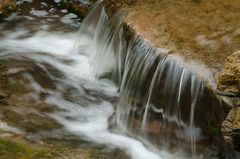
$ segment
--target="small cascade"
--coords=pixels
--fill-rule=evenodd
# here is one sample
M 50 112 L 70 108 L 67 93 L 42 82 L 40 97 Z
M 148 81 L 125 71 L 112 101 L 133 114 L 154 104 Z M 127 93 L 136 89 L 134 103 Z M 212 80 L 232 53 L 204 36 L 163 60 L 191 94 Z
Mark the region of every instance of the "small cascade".
M 83 43 L 88 49 L 85 50 L 85 55 L 90 57 L 91 62 L 93 66 L 92 71 L 96 78 L 111 77 L 119 86 L 120 97 L 116 107 L 116 112 L 113 121 L 116 128 L 111 130 L 126 134 L 161 147 L 189 150 L 193 158 L 204 152 L 200 149 L 207 145 L 206 142 L 212 134 L 208 134 L 209 124 L 210 123 L 217 127 L 222 119 L 217 115 L 214 117 L 214 121 L 208 121 L 205 117 L 211 114 L 221 114 L 221 104 L 211 91 L 209 91 L 197 77 L 185 68 L 176 61 L 167 56 L 168 50 L 154 48 L 142 38 L 138 36 L 124 24 L 123 20 L 124 14 L 118 13 L 112 17 L 108 17 L 104 9 L 102 2 L 98 1 L 84 21 L 79 32 L 80 36 L 76 38 L 75 53 L 78 52 L 78 48 L 84 48 Z M 210 151 L 211 143 L 205 150 Z M 213 109 L 208 112 L 204 112 L 205 109 Z M 86 39 L 85 43 L 81 42 Z M 216 123 L 217 119 L 219 123 Z M 200 143 L 203 143 L 202 147 Z
M 115 17 L 108 19 L 107 15 L 100 0 L 98 1 L 92 10 L 86 17 L 77 35 L 76 40 L 74 53 L 79 53 L 79 47 L 82 52 L 83 44 L 86 47 L 85 54 L 90 57 L 92 65 L 92 71 L 91 69 L 92 74 L 96 77 L 100 77 L 114 71 L 115 80 L 122 79 L 122 73 L 124 60 L 122 52 L 126 45 L 124 40 L 123 33 L 123 15 L 120 13 L 115 15 Z M 117 67 L 113 66 L 117 65 Z M 120 81 L 117 82 L 120 83 Z
M 100 147 L 109 158 L 130 159 L 206 159 L 221 158 L 236 159 L 231 154 L 231 149 L 222 142 L 219 129 L 224 118 L 224 102 L 220 102 L 214 93 L 205 86 L 199 78 L 168 55 L 169 51 L 165 49 L 155 49 L 144 39 L 136 35 L 124 22 L 124 13 L 120 12 L 110 17 L 106 14 L 102 0 L 98 1 L 92 10 L 81 24 L 79 32 L 75 27 L 76 18 L 72 19 L 73 15 L 58 7 L 57 2 L 51 2 L 34 0 L 19 7 L 23 9 L 5 20 L 0 27 L 2 31 L 0 35 L 0 64 L 3 77 L 0 81 L 3 86 L 3 96 L 11 101 L 5 106 L 5 100 L 1 103 L 1 110 L 0 119 L 15 131 L 32 141 L 42 141 L 57 140 L 65 145 L 70 145 L 79 152 L 78 143 L 82 143 L 84 147 L 87 145 Z M 8 117 L 16 114 L 16 122 Z M 57 12 L 52 13 L 53 9 L 51 3 L 55 6 Z M 79 157 L 84 157 L 85 155 L 80 152 Z M 31 3 L 29 9 L 24 6 Z M 18 118 L 25 121 L 18 123 Z M 49 7 L 44 8 L 49 2 Z M 3 124 L 4 129 L 9 129 Z

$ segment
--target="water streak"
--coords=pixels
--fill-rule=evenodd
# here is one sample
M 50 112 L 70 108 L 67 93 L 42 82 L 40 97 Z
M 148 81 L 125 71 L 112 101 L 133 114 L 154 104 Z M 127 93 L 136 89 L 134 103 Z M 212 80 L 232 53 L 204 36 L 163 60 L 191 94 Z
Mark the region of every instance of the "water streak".
M 177 147 L 181 148 L 183 143 L 189 143 L 193 158 L 198 155 L 196 146 L 196 142 L 201 139 L 201 129 L 195 124 L 195 110 L 198 100 L 200 100 L 203 89 L 202 83 L 197 77 L 181 66 L 174 60 L 166 56 L 167 50 L 163 49 L 154 49 L 150 44 L 140 37 L 136 36 L 128 27 L 124 25 L 123 19 L 123 14 L 119 13 L 111 17 L 107 17 L 103 5 L 100 0 L 84 22 L 84 30 L 80 30 L 80 35 L 88 33 L 90 43 L 95 46 L 88 55 L 94 66 L 92 72 L 97 77 L 106 77 L 111 78 L 119 84 L 120 97 L 116 109 L 115 124 L 119 132 L 125 133 L 142 139 L 155 140 L 155 144 L 160 145 L 169 145 L 173 144 Z M 156 136 L 161 136 L 161 138 L 156 140 L 151 136 L 151 132 L 155 132 Z M 81 36 L 78 40 L 81 41 Z
M 195 121 L 196 115 L 196 108 L 199 107 L 198 102 L 201 100 L 204 89 L 202 82 L 194 75 L 186 69 L 180 66 L 177 62 L 166 55 L 168 51 L 164 49 L 155 49 L 150 44 L 140 37 L 136 35 L 124 24 L 123 20 L 124 16 L 120 12 L 109 18 L 104 9 L 102 2 L 98 1 L 81 25 L 80 30 L 76 33 L 53 33 L 45 31 L 40 31 L 29 37 L 20 37 L 25 34 L 24 29 L 5 36 L 1 38 L 0 48 L 1 56 L 12 54 L 29 58 L 44 68 L 50 77 L 56 81 L 56 90 L 52 91 L 46 90 L 38 85 L 31 79 L 33 87 L 39 91 L 48 94 L 47 103 L 56 106 L 60 110 L 55 112 L 46 114 L 64 126 L 66 130 L 80 137 L 95 143 L 110 145 L 124 150 L 134 159 L 171 159 L 188 158 L 183 155 L 173 155 L 163 149 L 166 147 L 177 147 L 177 150 L 185 149 L 186 144 L 191 150 L 192 157 L 195 158 L 199 155 L 197 142 L 202 138 L 201 130 Z M 55 77 L 48 71 L 44 64 L 46 63 L 52 66 L 61 72 L 64 76 L 60 78 Z M 64 98 L 64 93 L 69 87 L 75 90 L 76 99 L 70 100 Z M 113 79 L 117 86 L 105 78 Z

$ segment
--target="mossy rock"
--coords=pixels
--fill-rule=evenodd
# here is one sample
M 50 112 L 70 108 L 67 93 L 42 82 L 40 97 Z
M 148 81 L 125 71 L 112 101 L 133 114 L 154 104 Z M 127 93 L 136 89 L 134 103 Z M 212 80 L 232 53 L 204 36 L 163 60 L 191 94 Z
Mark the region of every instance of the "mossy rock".
M 49 149 L 43 148 L 37 148 L 34 146 L 30 144 L 18 141 L 14 141 L 13 139 L 0 138 L 0 153 L 1 159 L 55 159 L 57 155 L 57 153 Z

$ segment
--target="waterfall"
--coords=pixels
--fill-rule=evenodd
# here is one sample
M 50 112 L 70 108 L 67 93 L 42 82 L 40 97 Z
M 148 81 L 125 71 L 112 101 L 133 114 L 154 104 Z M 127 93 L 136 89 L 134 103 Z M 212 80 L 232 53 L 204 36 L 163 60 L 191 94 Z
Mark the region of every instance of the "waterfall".
M 196 142 L 201 139 L 201 129 L 195 123 L 196 106 L 201 98 L 205 88 L 200 80 L 192 73 L 180 65 L 174 60 L 168 57 L 166 49 L 155 49 L 147 42 L 143 38 L 138 36 L 133 32 L 128 27 L 124 25 L 123 19 L 124 15 L 120 12 L 109 18 L 104 9 L 102 2 L 98 1 L 84 21 L 79 32 L 80 36 L 76 38 L 75 53 L 78 52 L 78 48 L 83 48 L 83 40 L 87 39 L 86 46 L 87 50 L 85 54 L 90 57 L 93 67 L 92 72 L 97 78 L 108 77 L 110 76 L 119 86 L 120 95 L 116 110 L 115 124 L 117 130 L 143 139 L 147 139 L 157 145 L 173 145 L 177 147 L 182 148 L 183 143 L 189 143 L 192 156 L 196 156 L 197 151 Z M 150 134 L 154 131 L 154 135 Z
M 217 151 L 224 155 L 221 150 L 216 150 L 220 137 L 219 130 L 223 115 L 224 102 L 220 102 L 212 91 L 207 88 L 201 80 L 186 67 L 182 66 L 179 62 L 168 55 L 169 51 L 165 49 L 152 47 L 150 43 L 138 35 L 124 23 L 124 13 L 119 12 L 110 17 L 106 14 L 102 0 L 98 1 L 81 25 L 79 32 L 57 32 L 46 29 L 41 29 L 34 33 L 26 27 L 18 27 L 25 23 L 25 15 L 19 15 L 15 18 L 23 18 L 22 22 L 15 22 L 19 24 L 14 31 L 8 28 L 0 36 L 0 51 L 2 59 L 12 58 L 27 59 L 26 62 L 31 61 L 43 70 L 43 77 L 47 76 L 47 80 L 54 82 L 54 89 L 49 89 L 42 86 L 32 72 L 28 74 L 23 71 L 30 88 L 34 94 L 27 94 L 25 98 L 38 102 L 44 93 L 44 102 L 55 109 L 50 112 L 40 112 L 36 115 L 43 115 L 63 126 L 59 133 L 63 130 L 77 138 L 105 147 L 110 151 L 116 148 L 122 150 L 133 159 L 175 159 L 198 158 L 211 159 L 217 156 Z M 8 70 L 8 73 L 22 71 L 20 66 L 17 70 L 13 69 Z M 55 136 L 64 140 L 69 137 L 60 136 L 54 133 Z M 36 132 L 36 136 L 41 136 L 41 132 Z M 52 136 L 53 132 L 47 135 Z M 59 20 L 58 16 L 54 17 Z
M 114 18 L 108 19 L 105 11 L 103 8 L 101 1 L 98 1 L 90 13 L 86 16 L 84 21 L 82 24 L 81 28 L 78 33 L 76 39 L 75 50 L 72 52 L 79 52 L 79 47 L 82 51 L 83 45 L 85 45 L 86 51 L 86 55 L 90 56 L 91 61 L 93 65 L 91 72 L 97 77 L 99 77 L 105 74 L 109 73 L 113 71 L 115 76 L 116 80 L 122 79 L 122 74 L 121 70 L 123 70 L 123 65 L 124 61 L 123 54 L 119 52 L 124 52 L 123 49 L 125 49 L 125 43 L 123 35 L 123 19 L 122 13 L 116 14 Z M 113 68 L 116 64 L 118 66 Z

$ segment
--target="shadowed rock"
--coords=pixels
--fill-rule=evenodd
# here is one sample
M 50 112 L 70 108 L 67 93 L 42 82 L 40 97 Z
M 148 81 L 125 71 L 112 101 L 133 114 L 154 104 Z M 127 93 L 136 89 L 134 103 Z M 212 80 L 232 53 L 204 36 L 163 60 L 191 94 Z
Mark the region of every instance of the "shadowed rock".
M 240 121 L 240 108 L 238 107 L 234 107 L 229 113 L 227 119 L 223 122 L 222 127 L 222 131 L 225 141 L 226 141 L 230 144 L 237 150 L 239 151 L 239 137 Z
M 233 139 L 233 145 L 234 149 L 240 152 L 240 129 L 237 129 L 233 130 L 232 141 Z

